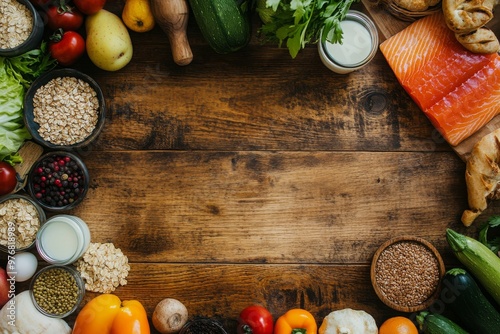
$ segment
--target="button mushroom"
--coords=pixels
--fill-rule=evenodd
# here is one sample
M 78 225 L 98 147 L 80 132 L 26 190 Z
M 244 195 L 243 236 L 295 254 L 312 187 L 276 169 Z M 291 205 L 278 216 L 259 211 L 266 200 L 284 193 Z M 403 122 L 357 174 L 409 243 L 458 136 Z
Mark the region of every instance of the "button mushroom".
M 179 332 L 186 323 L 188 319 L 188 311 L 184 304 L 178 300 L 173 298 L 165 298 L 158 303 L 153 313 L 152 317 L 152 321 L 154 326 L 156 330 L 162 334 L 171 334 Z

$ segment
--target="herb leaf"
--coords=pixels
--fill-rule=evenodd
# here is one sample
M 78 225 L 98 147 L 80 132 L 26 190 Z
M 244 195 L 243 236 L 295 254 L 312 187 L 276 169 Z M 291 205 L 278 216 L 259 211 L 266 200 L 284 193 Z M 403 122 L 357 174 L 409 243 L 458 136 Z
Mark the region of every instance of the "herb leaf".
M 490 228 L 494 228 L 500 226 L 500 216 L 491 216 L 484 225 L 480 228 L 478 240 L 485 245 L 492 251 L 497 254 L 500 250 L 500 237 L 496 237 L 491 239 L 492 240 L 488 240 L 488 232 Z
M 304 48 L 308 43 L 317 43 L 320 37 L 322 42 L 327 41 L 331 43 L 341 43 L 343 34 L 340 23 L 345 17 L 351 5 L 360 0 L 261 0 L 257 2 L 257 10 L 263 12 L 272 10 L 270 20 L 266 20 L 259 30 L 259 34 L 263 37 L 264 41 L 270 41 L 277 42 L 280 47 L 286 40 L 286 45 L 292 58 L 295 58 L 300 50 Z

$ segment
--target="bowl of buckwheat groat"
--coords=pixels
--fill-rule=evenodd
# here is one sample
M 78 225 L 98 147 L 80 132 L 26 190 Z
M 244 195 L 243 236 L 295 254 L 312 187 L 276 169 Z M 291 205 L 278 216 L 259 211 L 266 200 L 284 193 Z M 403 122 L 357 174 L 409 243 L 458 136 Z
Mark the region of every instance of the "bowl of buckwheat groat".
M 29 0 L 0 0 L 0 28 L 0 56 L 7 57 L 11 57 L 20 55 L 34 49 L 38 48 L 42 40 L 44 32 L 44 24 L 42 18 Z

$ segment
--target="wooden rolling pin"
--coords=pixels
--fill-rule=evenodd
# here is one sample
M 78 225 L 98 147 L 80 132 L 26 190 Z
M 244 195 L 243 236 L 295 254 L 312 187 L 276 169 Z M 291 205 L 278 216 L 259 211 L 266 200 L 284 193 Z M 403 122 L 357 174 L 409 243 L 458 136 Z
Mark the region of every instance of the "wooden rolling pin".
M 14 166 L 17 174 L 18 183 L 16 187 L 12 193 L 16 193 L 25 187 L 28 178 L 28 174 L 33 165 L 36 161 L 43 153 L 43 148 L 39 145 L 31 141 L 27 141 L 19 148 L 18 154 L 23 158 L 23 162 Z
M 187 27 L 189 14 L 189 10 L 187 0 L 151 0 L 152 11 L 156 22 L 167 35 L 169 40 L 173 58 L 175 63 L 178 65 L 183 66 L 190 64 L 193 58 L 192 52 L 190 46 L 187 36 Z

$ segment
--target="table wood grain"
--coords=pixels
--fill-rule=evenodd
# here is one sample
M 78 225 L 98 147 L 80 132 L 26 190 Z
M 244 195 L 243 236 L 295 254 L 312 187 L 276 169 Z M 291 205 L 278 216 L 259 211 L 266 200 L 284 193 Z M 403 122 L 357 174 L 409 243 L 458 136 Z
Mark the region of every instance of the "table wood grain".
M 386 306 L 378 299 L 370 283 L 369 270 L 372 257 L 378 246 L 390 238 L 405 235 L 423 237 L 437 247 L 448 267 L 457 263 L 445 240 L 445 229 L 450 227 L 473 237 L 482 221 L 500 207 L 494 203 L 468 230 L 460 224 L 460 217 L 467 204 L 464 163 L 444 141 L 399 84 L 380 52 L 367 67 L 347 75 L 335 74 L 322 65 L 315 45 L 310 45 L 292 60 L 285 48 L 260 42 L 255 33 L 248 47 L 232 54 L 220 55 L 210 49 L 191 17 L 188 32 L 194 58 L 191 64 L 181 67 L 174 64 L 166 35 L 157 27 L 149 33 L 131 33 L 135 53 L 129 65 L 117 72 L 100 71 L 85 58 L 75 66 L 94 78 L 102 86 L 108 109 L 104 130 L 94 145 L 78 152 L 88 166 L 91 178 L 91 188 L 83 204 L 71 212 L 88 222 L 93 242 L 112 242 L 129 257 L 131 269 L 127 284 L 114 292 L 122 299 L 137 299 L 144 303 L 150 318 L 156 304 L 165 297 L 177 298 L 186 305 L 191 316 L 216 317 L 233 333 L 238 313 L 253 302 L 265 305 L 276 318 L 290 308 L 301 307 L 312 312 L 319 325 L 329 312 L 342 308 L 363 309 L 373 315 L 379 326 L 386 318 L 400 314 Z M 108 2 L 107 9 L 119 13 L 124 0 Z M 87 292 L 85 302 L 97 295 Z

